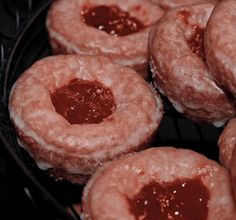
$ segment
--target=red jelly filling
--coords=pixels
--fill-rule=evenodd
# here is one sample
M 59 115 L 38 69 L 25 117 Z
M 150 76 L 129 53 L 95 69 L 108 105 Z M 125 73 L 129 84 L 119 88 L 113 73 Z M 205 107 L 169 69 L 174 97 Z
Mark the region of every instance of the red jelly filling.
M 190 24 L 189 23 L 189 21 L 188 20 L 191 14 L 190 11 L 184 10 L 183 10 L 179 12 L 179 14 L 186 25 Z
M 85 8 L 82 12 L 84 22 L 89 26 L 91 26 L 115 36 L 123 36 L 131 34 L 139 31 L 144 28 L 144 27 L 143 23 L 134 17 L 130 16 L 129 13 L 122 10 L 119 7 L 115 6 L 111 6 L 99 5 L 101 6 L 97 6 L 89 8 Z
M 115 108 L 115 104 L 113 95 L 111 91 L 98 82 L 92 82 L 84 80 L 75 79 L 71 81 L 70 80 L 69 84 L 56 90 L 52 95 L 51 93 L 51 99 L 56 111 L 69 121 L 72 124 L 82 124 L 86 123 L 88 124 L 95 123 L 99 123 L 112 114 Z
M 197 54 L 198 56 L 204 60 L 205 60 L 204 42 L 204 33 L 205 29 L 200 27 L 196 25 L 194 25 L 193 28 L 193 34 L 191 38 L 189 39 L 188 40 L 188 44 L 193 53 Z
M 165 220 L 169 219 L 176 220 L 206 220 L 208 213 L 208 201 L 210 197 L 208 189 L 205 187 L 200 179 L 192 179 L 194 180 L 178 181 L 170 183 L 160 184 L 156 182 L 152 182 L 142 188 L 140 192 L 133 199 L 129 200 L 130 207 L 130 211 L 137 219 L 148 220 Z

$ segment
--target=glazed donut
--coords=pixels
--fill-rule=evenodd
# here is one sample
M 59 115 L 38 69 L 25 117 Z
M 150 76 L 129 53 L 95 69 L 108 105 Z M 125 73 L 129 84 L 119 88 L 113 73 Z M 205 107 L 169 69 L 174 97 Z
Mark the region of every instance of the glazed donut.
M 40 168 L 49 170 L 55 177 L 68 179 L 71 181 L 84 182 L 89 175 L 100 165 L 106 161 L 111 160 L 125 154 L 142 149 L 149 143 L 157 128 L 162 117 L 162 104 L 160 99 L 146 82 L 132 69 L 112 63 L 108 58 L 85 55 L 57 55 L 40 60 L 22 74 L 12 88 L 9 101 L 10 116 L 17 131 L 20 145 L 24 147 L 32 156 Z
M 231 220 L 235 219 L 235 209 L 233 201 L 229 176 L 227 170 L 215 162 L 197 153 L 190 150 L 177 149 L 170 147 L 162 147 L 158 148 L 151 148 L 133 155 L 125 157 L 119 160 L 113 161 L 98 169 L 89 181 L 86 186 L 83 193 L 83 220 L 103 220 L 111 219 L 115 220 L 122 219 L 129 220 L 140 219 L 144 220 L 163 219 L 171 219 L 212 220 Z
M 223 90 L 211 79 L 209 71 L 205 62 L 204 43 L 203 45 L 204 34 L 204 30 L 207 24 L 208 19 L 214 7 L 214 4 L 199 4 L 180 7 L 167 12 L 151 30 L 149 40 L 149 49 L 151 70 L 156 86 L 162 94 L 166 95 L 172 103 L 176 110 L 184 114 L 188 117 L 196 121 L 205 122 L 210 122 L 217 126 L 222 126 L 226 120 L 235 115 L 235 104 Z
M 235 147 L 232 155 L 232 157 L 230 169 L 231 179 L 234 196 L 235 202 L 236 205 L 236 149 Z
M 235 135 L 236 129 L 236 118 L 232 118 L 228 123 L 220 136 L 218 143 L 220 150 L 220 156 L 221 162 L 226 168 L 230 170 L 232 184 L 234 193 L 235 203 L 236 205 L 236 133 Z
M 228 122 L 221 135 L 218 141 L 218 145 L 220 149 L 220 160 L 223 166 L 227 168 L 230 168 L 231 161 L 232 157 L 233 151 L 236 145 L 236 133 L 235 135 L 236 129 L 236 118 L 233 118 Z
M 236 27 L 235 23 L 236 17 L 236 0 L 223 0 L 218 4 L 213 11 L 208 23 L 206 31 L 205 40 L 205 45 L 207 58 L 207 62 L 213 76 L 217 83 L 221 85 L 227 89 L 236 97 L 236 67 L 235 69 L 236 61 Z
M 137 71 L 145 78 L 147 75 L 147 51 L 148 37 L 150 26 L 160 18 L 164 12 L 160 7 L 146 0 L 96 0 L 92 1 L 86 0 L 59 0 L 53 2 L 52 6 L 48 14 L 46 24 L 48 31 L 51 45 L 54 53 L 72 53 L 96 55 L 104 55 L 109 57 L 113 62 L 134 68 Z
M 209 3 L 213 3 L 213 4 L 217 2 L 217 0 L 149 0 L 152 2 L 157 4 L 161 7 L 166 10 L 177 7 L 186 5 L 195 4 Z

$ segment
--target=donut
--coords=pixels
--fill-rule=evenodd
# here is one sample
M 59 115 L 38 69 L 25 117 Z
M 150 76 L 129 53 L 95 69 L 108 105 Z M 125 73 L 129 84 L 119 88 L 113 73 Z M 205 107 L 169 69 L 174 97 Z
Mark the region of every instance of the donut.
M 25 148 L 34 159 L 40 168 L 46 170 L 55 177 L 83 183 L 93 173 L 96 168 L 105 162 L 119 157 L 125 154 L 142 149 L 148 145 L 154 135 L 162 117 L 162 104 L 158 95 L 154 93 L 154 89 L 145 82 L 143 78 L 131 69 L 111 62 L 108 58 L 99 56 L 75 55 L 57 55 L 45 58 L 35 63 L 21 75 L 12 88 L 9 100 L 10 117 L 17 131 L 20 145 Z
M 233 151 L 236 145 L 236 133 L 235 135 L 236 127 L 236 118 L 232 118 L 227 124 L 220 136 L 218 141 L 218 145 L 220 149 L 220 160 L 222 165 L 227 168 L 230 168 L 230 166 L 232 158 Z
M 231 180 L 233 188 L 234 195 L 235 201 L 235 205 L 236 203 L 236 133 L 235 135 L 236 129 L 236 118 L 233 118 L 228 122 L 221 135 L 218 141 L 218 145 L 220 150 L 220 160 L 223 166 L 229 169 L 231 176 Z
M 236 70 L 235 66 L 236 62 L 236 27 L 235 23 L 236 17 L 236 0 L 224 0 L 219 2 L 213 11 L 208 23 L 206 31 L 205 40 L 205 45 L 207 58 L 207 62 L 210 69 L 213 77 L 217 82 L 221 86 L 228 90 L 236 97 Z
M 232 118 L 227 124 L 219 138 L 218 145 L 220 149 L 220 157 L 222 165 L 229 169 L 231 176 L 231 180 L 233 188 L 235 203 L 236 205 L 236 133 L 235 135 L 236 129 L 236 118 Z
M 160 18 L 164 12 L 159 6 L 145 0 L 96 0 L 92 1 L 86 0 L 58 0 L 53 2 L 48 14 L 46 24 L 49 35 L 50 42 L 54 53 L 73 53 L 95 55 L 103 55 L 109 57 L 113 62 L 131 67 L 140 73 L 145 79 L 147 76 L 147 65 L 148 61 L 147 57 L 148 37 L 150 26 Z
M 180 7 L 168 11 L 150 31 L 149 44 L 149 57 L 151 70 L 156 88 L 164 95 L 167 96 L 176 110 L 194 121 L 212 123 L 216 126 L 222 126 L 227 120 L 235 115 L 235 102 L 230 95 L 217 85 L 211 77 L 209 69 L 206 63 L 207 58 L 204 52 L 204 31 L 214 6 L 213 4 L 199 4 Z
M 83 204 L 83 219 L 88 220 L 123 219 L 128 220 L 139 219 L 146 220 L 163 219 L 214 220 L 218 219 L 223 220 L 231 220 L 235 219 L 235 207 L 233 201 L 229 176 L 227 170 L 214 161 L 208 159 L 202 155 L 191 150 L 177 149 L 170 147 L 160 147 L 158 148 L 151 148 L 135 154 L 127 156 L 107 164 L 97 170 L 84 188 L 82 200 Z
M 181 6 L 193 4 L 211 3 L 215 3 L 218 1 L 216 0 L 167 0 L 169 1 L 165 0 L 149 0 L 152 2 L 157 4 L 161 7 L 166 10 L 170 10 L 169 9 Z
M 234 148 L 232 156 L 231 164 L 230 168 L 231 180 L 234 196 L 235 202 L 236 205 L 236 148 Z

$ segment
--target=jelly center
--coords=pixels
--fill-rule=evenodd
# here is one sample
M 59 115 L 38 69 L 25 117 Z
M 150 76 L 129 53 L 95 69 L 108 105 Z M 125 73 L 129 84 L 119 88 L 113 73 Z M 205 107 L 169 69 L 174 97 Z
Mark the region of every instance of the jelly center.
M 200 27 L 197 25 L 192 25 L 193 33 L 191 37 L 187 40 L 189 46 L 193 53 L 194 53 L 200 57 L 201 59 L 205 61 L 206 60 L 205 58 L 204 41 L 204 35 L 205 29 Z M 184 10 L 183 10 L 179 12 L 179 16 L 182 18 L 183 22 L 187 25 L 189 25 L 189 18 L 191 15 L 190 11 Z
M 69 121 L 72 124 L 82 124 L 86 123 L 88 124 L 95 123 L 99 123 L 112 114 L 115 108 L 115 104 L 113 95 L 111 91 L 98 82 L 92 82 L 84 80 L 75 79 L 71 81 L 70 80 L 69 84 L 56 90 L 55 92 L 51 94 L 51 99 L 56 111 Z
M 89 26 L 91 26 L 115 36 L 123 36 L 131 34 L 139 31 L 144 28 L 144 27 L 143 23 L 134 17 L 130 16 L 130 14 L 129 13 L 122 10 L 117 6 L 114 5 L 110 6 L 102 5 L 98 5 L 100 6 L 95 6 L 90 8 L 86 8 L 82 11 L 83 21 Z
M 193 28 L 193 33 L 190 39 L 188 39 L 188 44 L 193 53 L 197 54 L 199 57 L 205 61 L 205 57 L 204 42 L 204 35 L 205 29 L 200 27 L 196 25 L 194 25 Z
M 137 220 L 141 219 L 144 220 L 165 220 L 169 219 L 174 220 L 206 220 L 208 213 L 208 201 L 210 196 L 208 191 L 200 179 L 192 179 L 194 180 L 178 181 L 170 183 L 166 183 L 162 185 L 156 182 L 152 182 L 142 188 L 140 192 L 132 199 L 129 199 L 130 208 L 130 212 L 135 216 Z
M 188 20 L 191 15 L 190 11 L 184 10 L 183 10 L 179 12 L 179 14 L 186 25 L 190 24 L 189 23 L 189 21 Z

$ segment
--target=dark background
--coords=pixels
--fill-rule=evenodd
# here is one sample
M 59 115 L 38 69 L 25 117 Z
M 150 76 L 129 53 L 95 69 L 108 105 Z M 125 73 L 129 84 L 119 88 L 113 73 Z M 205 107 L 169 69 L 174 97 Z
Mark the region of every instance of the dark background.
M 0 220 L 21 219 L 55 219 L 49 209 L 41 203 L 39 198 L 28 188 L 24 176 L 20 172 L 2 145 L 0 142 Z M 12 47 L 22 29 L 31 18 L 40 5 L 44 4 L 45 1 L 41 0 L 0 0 L 0 80 L 4 72 L 4 68 Z

